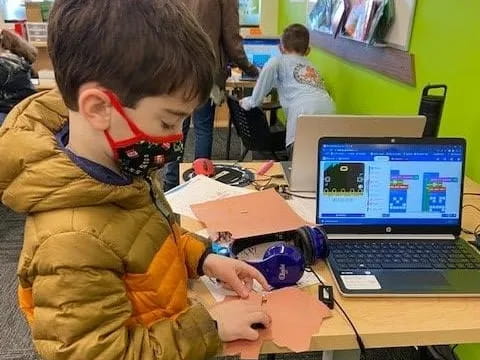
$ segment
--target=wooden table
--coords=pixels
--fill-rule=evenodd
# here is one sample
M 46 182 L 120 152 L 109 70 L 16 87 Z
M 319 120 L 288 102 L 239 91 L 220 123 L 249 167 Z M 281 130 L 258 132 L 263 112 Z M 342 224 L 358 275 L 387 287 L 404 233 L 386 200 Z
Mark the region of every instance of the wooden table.
M 350 317 L 367 348 L 395 347 L 469 343 L 480 343 L 480 298 L 447 298 L 435 297 L 415 298 L 399 297 L 377 298 L 352 298 L 342 297 L 335 286 L 335 297 Z M 359 352 L 350 350 L 358 348 L 354 333 L 337 306 L 331 318 L 326 320 L 317 334 L 312 337 L 311 351 L 328 351 L 324 353 L 324 359 L 359 359 Z M 480 212 L 467 208 L 463 212 L 463 227 L 472 231 L 480 222 Z M 199 282 L 195 282 L 192 287 L 197 297 L 207 304 L 213 304 L 213 299 L 206 288 Z M 325 262 L 322 261 L 314 267 L 318 274 L 323 277 L 327 284 L 334 284 L 333 278 Z M 480 186 L 467 178 L 465 182 L 465 193 L 480 193 Z M 262 348 L 262 353 L 281 353 L 285 351 L 269 341 Z M 196 231 L 204 227 L 197 221 L 189 220 L 181 223 L 189 230 Z M 480 207 L 480 196 L 464 196 L 464 203 Z M 276 163 L 267 175 L 282 174 L 283 170 L 280 164 Z M 257 170 L 263 163 L 243 163 L 242 166 Z M 180 164 L 180 174 L 191 166 L 190 164 Z M 316 287 L 306 289 L 316 295 Z M 348 350 L 334 353 L 330 350 Z
M 234 89 L 240 89 L 253 88 L 255 85 L 256 81 L 250 80 L 243 80 L 239 79 L 237 80 L 233 78 L 229 78 L 226 83 L 227 88 Z M 39 79 L 39 83 L 35 85 L 34 85 L 36 90 L 39 91 L 48 90 L 53 89 L 56 85 L 56 84 L 55 80 L 51 79 Z
M 226 80 L 226 87 L 232 89 L 239 89 L 254 88 L 256 83 L 256 80 L 243 80 L 240 78 L 232 78 L 232 77 Z

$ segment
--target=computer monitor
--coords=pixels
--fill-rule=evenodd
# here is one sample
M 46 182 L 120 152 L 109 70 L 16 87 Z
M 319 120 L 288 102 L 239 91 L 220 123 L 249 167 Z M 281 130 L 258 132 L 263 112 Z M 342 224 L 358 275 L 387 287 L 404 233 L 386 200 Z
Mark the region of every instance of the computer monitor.
M 263 68 L 270 58 L 276 56 L 280 55 L 280 38 L 244 38 L 243 43 L 245 52 L 250 62 L 260 69 Z
M 372 138 L 365 139 L 325 138 L 320 140 L 319 149 L 318 200 L 317 219 L 318 223 L 329 226 L 401 226 L 459 226 L 461 215 L 461 203 L 465 150 L 465 143 L 456 139 L 441 139 L 423 141 L 418 139 L 394 139 L 390 142 Z
M 291 171 L 286 171 L 291 191 L 310 192 L 316 192 L 317 163 L 314 159 L 317 152 L 318 140 L 323 137 L 339 136 L 346 137 L 421 137 L 425 126 L 425 116 L 395 116 L 373 115 L 302 115 L 297 119 L 295 141 L 291 166 Z

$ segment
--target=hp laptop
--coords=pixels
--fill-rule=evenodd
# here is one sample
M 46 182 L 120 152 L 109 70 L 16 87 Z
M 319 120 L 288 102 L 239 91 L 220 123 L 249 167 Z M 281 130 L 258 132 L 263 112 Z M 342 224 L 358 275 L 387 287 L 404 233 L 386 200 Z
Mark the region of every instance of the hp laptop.
M 351 296 L 397 295 L 402 296 L 480 296 L 480 253 L 459 237 L 461 230 L 462 202 L 466 144 L 464 139 L 358 138 L 324 138 L 319 141 L 318 189 L 317 202 L 317 223 L 324 225 L 330 239 L 331 251 L 328 262 L 339 288 L 344 295 Z
M 243 44 L 246 55 L 250 62 L 258 68 L 262 69 L 271 57 L 280 55 L 280 39 L 277 37 L 263 37 L 259 38 L 246 38 L 243 40 Z M 245 74 L 242 74 L 242 80 L 256 80 L 256 78 L 249 76 Z
M 374 116 L 330 115 L 299 116 L 296 127 L 296 139 L 291 164 L 285 162 L 284 169 L 291 191 L 310 192 L 315 192 L 316 186 L 317 163 L 313 160 L 317 154 L 318 140 L 322 137 L 334 136 L 349 137 L 422 137 L 426 120 L 424 116 Z

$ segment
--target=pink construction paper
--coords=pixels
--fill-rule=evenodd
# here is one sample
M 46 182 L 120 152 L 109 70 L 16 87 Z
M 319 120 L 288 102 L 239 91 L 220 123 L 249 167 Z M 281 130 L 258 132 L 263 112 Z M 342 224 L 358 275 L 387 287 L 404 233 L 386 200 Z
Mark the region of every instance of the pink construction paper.
M 296 214 L 281 196 L 275 190 L 271 189 L 249 194 L 231 197 L 214 201 L 197 204 L 191 206 L 192 210 L 197 218 L 204 223 L 207 228 L 210 232 L 231 232 L 233 239 L 239 239 L 252 236 L 261 235 L 285 231 L 294 230 L 306 225 L 306 221 Z
M 294 287 L 277 290 L 267 294 L 267 302 L 263 305 L 272 319 L 272 323 L 270 328 L 265 330 L 260 330 L 260 338 L 256 341 L 248 341 L 244 340 L 231 342 L 225 344 L 224 355 L 228 356 L 235 355 L 240 355 L 240 358 L 246 360 L 253 360 L 258 359 L 264 341 L 272 340 L 278 346 L 285 347 L 294 352 L 302 352 L 310 350 L 311 337 L 319 330 L 324 318 L 330 317 L 330 311 L 326 306 L 313 296 Z M 257 294 L 252 293 L 249 299 L 243 301 L 261 302 L 261 296 Z

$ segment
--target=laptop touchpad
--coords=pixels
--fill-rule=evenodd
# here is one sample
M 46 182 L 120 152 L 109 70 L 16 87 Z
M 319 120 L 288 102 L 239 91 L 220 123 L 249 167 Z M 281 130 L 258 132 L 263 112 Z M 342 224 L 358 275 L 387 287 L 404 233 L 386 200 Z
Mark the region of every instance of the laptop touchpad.
M 396 272 L 384 272 L 381 277 L 381 283 L 383 283 L 383 287 L 388 287 L 392 288 L 401 289 L 406 288 L 404 289 L 419 288 L 424 288 L 425 286 L 436 287 L 442 287 L 450 285 L 446 279 L 440 272 L 432 271 L 408 271 Z

